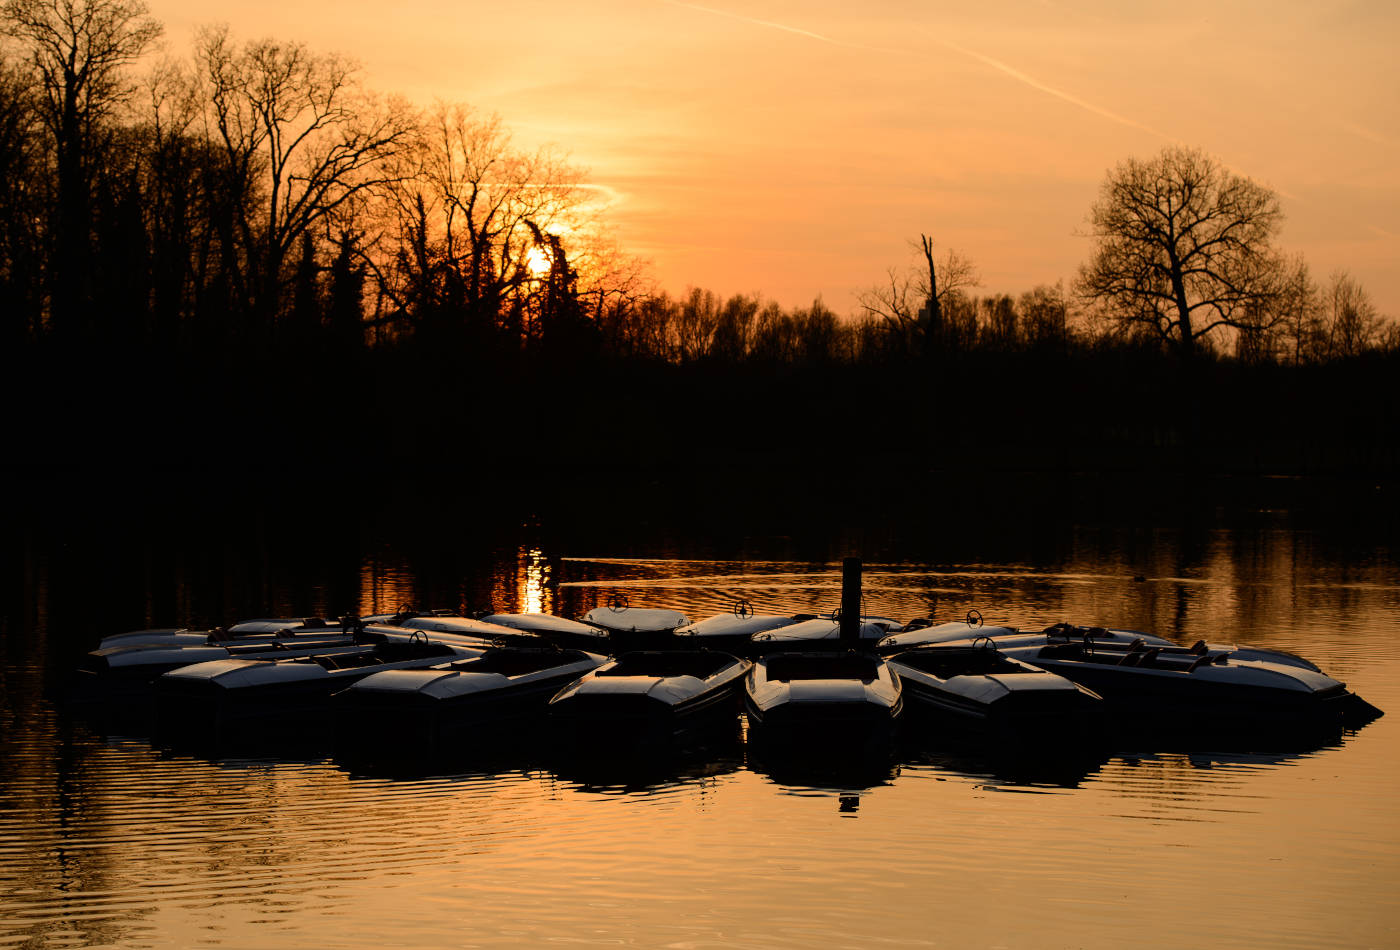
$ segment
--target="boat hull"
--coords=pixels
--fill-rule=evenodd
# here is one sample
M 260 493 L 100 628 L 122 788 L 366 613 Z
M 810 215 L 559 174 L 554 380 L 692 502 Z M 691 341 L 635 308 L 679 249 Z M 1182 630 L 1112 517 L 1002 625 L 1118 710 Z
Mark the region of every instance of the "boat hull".
M 68 699 L 74 703 L 112 703 L 150 700 L 155 684 L 163 674 L 191 665 L 223 659 L 269 660 L 294 658 L 364 649 L 364 645 L 355 643 L 352 638 L 336 634 L 323 639 L 305 636 L 295 641 L 262 641 L 209 644 L 146 643 L 101 648 L 88 654 L 71 678 Z
M 907 713 L 912 719 L 930 722 L 939 730 L 948 729 L 996 740 L 1061 741 L 1080 743 L 1090 737 L 1102 712 L 1103 700 L 1096 693 L 1059 675 L 1003 655 L 983 642 L 978 647 L 934 646 L 891 656 L 889 663 L 903 685 Z
M 358 650 L 323 654 L 287 661 L 233 659 L 216 660 L 170 671 L 157 680 L 155 702 L 157 738 L 167 743 L 188 744 L 240 734 L 274 731 L 324 731 L 331 723 L 331 694 L 382 670 L 421 668 L 482 654 L 483 649 L 418 640 L 394 640 Z
M 337 755 L 354 758 L 381 758 L 468 752 L 475 748 L 496 748 L 532 734 L 545 717 L 550 699 L 563 687 L 606 661 L 602 656 L 579 651 L 502 648 L 489 650 L 481 657 L 423 670 L 391 670 L 370 675 L 334 695 Z
M 743 679 L 751 664 L 745 659 L 712 651 L 669 651 L 655 650 L 624 653 L 561 690 L 550 702 L 550 720 L 564 743 L 628 740 L 673 740 L 736 718 Z
M 1100 648 L 1090 653 L 1072 643 L 1045 647 L 1018 648 L 1007 651 L 1030 663 L 1074 681 L 1102 696 L 1114 713 L 1157 727 L 1197 727 L 1210 724 L 1273 729 L 1289 725 L 1341 725 L 1356 718 L 1358 711 L 1374 709 L 1347 690 L 1344 684 L 1309 667 L 1249 658 L 1239 659 L 1232 652 L 1151 647 L 1108 652 Z

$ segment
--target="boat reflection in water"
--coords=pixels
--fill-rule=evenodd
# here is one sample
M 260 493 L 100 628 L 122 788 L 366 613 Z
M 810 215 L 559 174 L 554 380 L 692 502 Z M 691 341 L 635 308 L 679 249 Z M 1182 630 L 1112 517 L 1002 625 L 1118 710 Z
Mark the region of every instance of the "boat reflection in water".
M 745 753 L 745 765 L 751 771 L 778 785 L 791 788 L 846 792 L 870 789 L 892 783 L 899 775 L 901 763 L 898 746 L 891 735 L 877 737 L 867 734 L 860 742 L 851 742 L 849 732 L 844 737 L 845 741 L 835 745 L 815 733 L 805 737 L 777 734 L 750 726 L 748 732 Z M 855 810 L 843 807 L 843 811 Z
M 978 780 L 986 780 L 998 785 L 1031 788 L 1076 788 L 1097 773 L 1113 756 L 1108 749 L 1097 743 L 1065 741 L 1042 744 L 1009 740 L 1000 732 L 996 741 L 986 741 L 986 733 L 941 735 L 925 731 L 907 730 L 901 738 L 898 758 L 905 770 L 955 773 Z
M 579 792 L 603 794 L 631 794 L 652 792 L 689 784 L 704 783 L 720 776 L 737 772 L 745 766 L 742 725 L 738 716 L 731 714 L 667 739 L 653 738 L 644 749 L 614 743 L 606 737 L 591 745 L 576 745 L 552 739 L 544 743 L 547 767 L 560 779 L 573 784 Z

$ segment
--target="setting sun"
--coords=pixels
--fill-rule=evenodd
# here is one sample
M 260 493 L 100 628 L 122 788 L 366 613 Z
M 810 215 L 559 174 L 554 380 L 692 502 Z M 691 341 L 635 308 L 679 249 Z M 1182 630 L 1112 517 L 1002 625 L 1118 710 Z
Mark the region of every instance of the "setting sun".
M 526 253 L 526 266 L 532 277 L 542 278 L 548 275 L 552 267 L 552 257 L 548 250 L 540 246 L 534 246 Z

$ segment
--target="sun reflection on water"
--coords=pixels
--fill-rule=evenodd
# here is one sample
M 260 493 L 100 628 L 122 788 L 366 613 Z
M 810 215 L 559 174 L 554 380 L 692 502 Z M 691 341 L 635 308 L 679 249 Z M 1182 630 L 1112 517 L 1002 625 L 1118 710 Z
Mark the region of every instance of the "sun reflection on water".
M 545 613 L 552 612 L 554 599 L 549 583 L 551 571 L 548 561 L 541 550 L 536 547 L 521 547 L 518 556 L 517 585 L 521 613 Z

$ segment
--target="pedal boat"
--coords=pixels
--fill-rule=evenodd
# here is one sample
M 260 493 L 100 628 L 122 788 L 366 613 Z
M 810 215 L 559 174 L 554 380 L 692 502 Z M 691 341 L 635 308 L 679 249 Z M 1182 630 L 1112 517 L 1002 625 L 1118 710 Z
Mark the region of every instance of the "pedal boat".
M 561 648 L 580 650 L 606 656 L 612 652 L 608 631 L 591 624 L 543 613 L 503 613 L 484 616 L 480 618 L 482 622 L 534 634 L 544 640 Z
M 264 642 L 269 644 L 306 638 L 327 639 L 342 635 L 348 637 L 356 625 L 391 622 L 396 615 L 385 614 L 367 617 L 343 618 L 331 621 L 317 617 L 295 618 L 262 618 L 242 621 L 229 626 L 200 630 L 189 628 L 164 628 L 134 631 L 103 637 L 97 649 L 136 646 L 175 646 L 242 645 Z
M 1344 724 L 1367 722 L 1381 712 L 1347 689 L 1346 685 L 1291 654 L 1248 648 L 1214 648 L 1203 640 L 1189 647 L 1155 645 L 1141 638 L 1128 644 L 1070 637 L 1019 646 L 998 645 L 1003 653 L 1065 677 L 1099 694 L 1112 709 L 1145 717 L 1158 725 L 1210 722 L 1218 724 L 1276 726 L 1281 723 Z
M 495 623 L 485 619 L 477 619 L 454 615 L 435 613 L 395 618 L 382 626 L 408 631 L 419 631 L 429 635 L 435 639 L 442 635 L 482 639 L 501 645 L 536 646 L 545 641 L 541 634 L 517 624 L 508 625 Z
M 325 651 L 291 659 L 255 659 L 235 657 L 198 663 L 162 674 L 156 681 L 157 732 L 164 735 L 181 735 L 210 726 L 241 725 L 257 723 L 289 722 L 287 715 L 327 709 L 330 695 L 371 674 L 387 670 L 424 668 L 457 659 L 467 659 L 482 655 L 492 644 L 486 640 L 442 634 L 431 640 L 423 631 L 405 631 L 393 627 L 367 626 L 362 636 L 375 641 L 349 650 Z
M 748 601 L 739 601 L 729 613 L 721 614 L 678 628 L 674 635 L 677 643 L 688 649 L 711 649 L 746 657 L 755 655 L 754 636 L 818 618 L 813 614 L 780 615 L 756 614 Z
M 489 648 L 478 656 L 457 659 L 425 669 L 388 669 L 360 679 L 333 695 L 338 747 L 354 750 L 360 743 L 381 750 L 397 743 L 439 749 L 454 739 L 468 739 L 473 731 L 482 734 L 502 725 L 508 729 L 522 720 L 544 717 L 550 701 L 563 687 L 606 662 L 605 656 L 572 649 L 506 646 Z
M 1072 636 L 1089 637 L 1096 642 L 1130 644 L 1140 638 L 1153 646 L 1176 646 L 1172 640 L 1139 631 L 1110 629 L 1103 627 L 1078 627 L 1067 624 L 1058 624 L 1040 631 L 1023 630 L 1014 626 L 990 626 L 985 624 L 979 610 L 969 610 L 965 620 L 935 624 L 923 618 L 911 621 L 900 631 L 891 633 L 879 641 L 877 648 L 882 655 L 890 656 L 903 651 L 933 645 L 988 638 L 998 646 L 1022 646 L 1037 642 L 1043 644 L 1049 642 L 1047 638 L 1063 631 L 1072 631 Z
M 197 644 L 161 643 L 135 643 L 101 648 L 88 653 L 79 664 L 70 680 L 69 700 L 76 703 L 115 702 L 149 697 L 156 680 L 164 673 L 191 665 L 219 660 L 276 660 L 364 650 L 365 645 L 356 641 L 353 633 L 342 633 L 338 628 L 319 637 L 308 633 L 299 634 L 295 638 L 259 639 Z
M 1017 737 L 1040 736 L 1076 740 L 1085 738 L 1104 706 L 1101 696 L 1065 677 L 1001 653 L 990 638 L 980 638 L 967 645 L 932 645 L 898 653 L 887 660 L 902 684 L 907 715 L 990 737 Z
M 819 652 L 832 651 L 843 652 L 847 648 L 842 639 L 839 618 L 818 617 L 804 620 L 753 635 L 751 650 L 756 655 L 795 651 Z M 858 630 L 859 643 L 854 649 L 865 652 L 874 652 L 877 644 L 901 627 L 895 620 L 879 617 L 862 617 Z
M 584 622 L 608 631 L 615 655 L 630 651 L 644 651 L 675 646 L 674 631 L 691 623 L 682 612 L 663 608 L 639 608 L 630 606 L 625 596 L 618 595 L 612 598 L 607 605 L 593 608 L 584 615 Z
M 677 650 L 653 650 L 622 653 L 565 687 L 549 701 L 551 720 L 580 737 L 589 735 L 605 739 L 620 733 L 648 733 L 660 738 L 674 737 L 690 729 L 727 719 L 732 723 L 737 715 L 743 680 L 752 665 L 748 660 L 715 651 Z
M 751 730 L 768 739 L 778 736 L 795 740 L 827 741 L 839 737 L 889 738 L 903 710 L 903 687 L 888 663 L 877 655 L 851 650 L 833 651 L 778 652 L 756 659 L 745 683 L 745 709 Z
M 1179 644 L 1161 636 L 1141 631 L 1058 623 L 1040 630 L 1025 630 L 1012 626 L 985 626 L 979 612 L 972 610 L 965 621 L 933 625 L 923 620 L 911 621 L 904 630 L 882 639 L 876 647 L 882 655 L 892 655 L 901 651 L 926 645 L 953 643 L 986 637 L 991 639 L 999 649 L 1045 646 L 1076 641 L 1088 643 L 1091 649 L 1128 649 L 1139 641 L 1147 647 L 1180 648 Z M 1230 652 L 1237 660 L 1250 659 L 1298 667 L 1320 672 L 1315 665 L 1303 658 L 1289 652 L 1220 641 L 1208 641 L 1205 647 L 1214 652 Z

